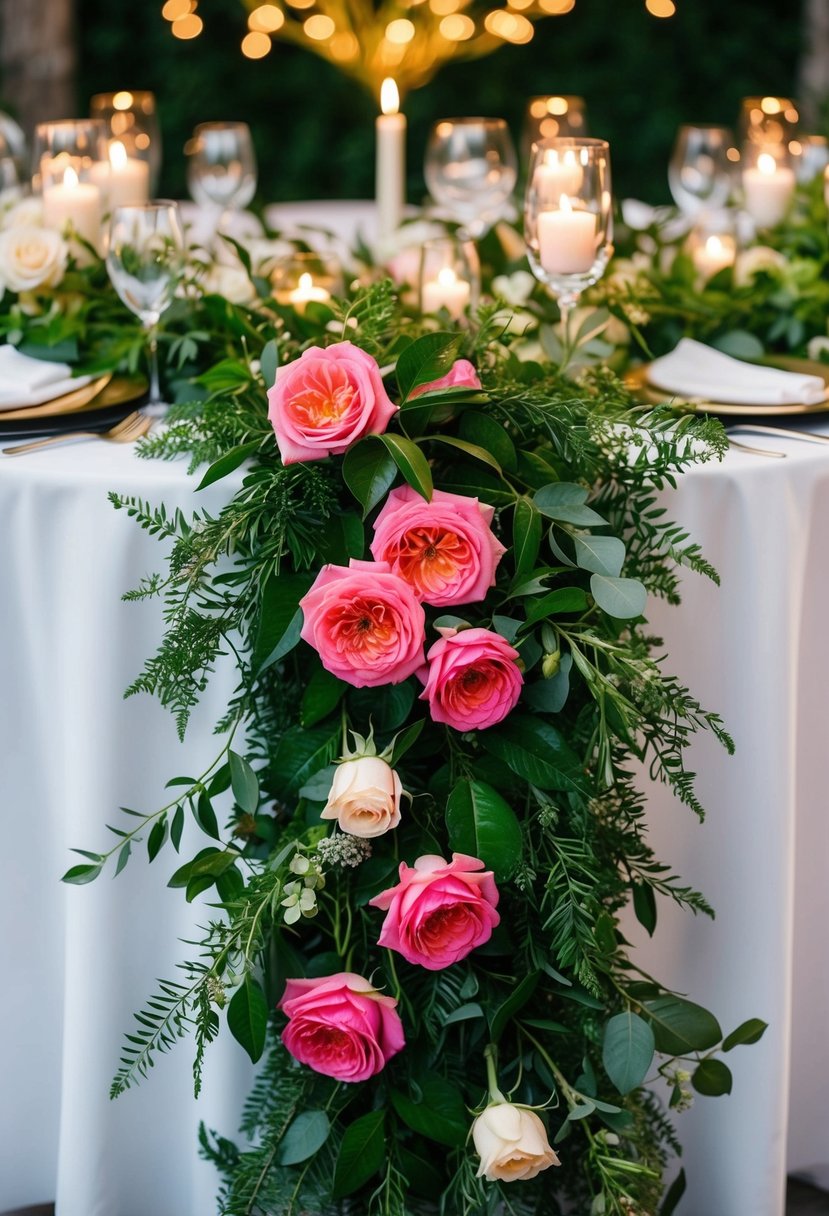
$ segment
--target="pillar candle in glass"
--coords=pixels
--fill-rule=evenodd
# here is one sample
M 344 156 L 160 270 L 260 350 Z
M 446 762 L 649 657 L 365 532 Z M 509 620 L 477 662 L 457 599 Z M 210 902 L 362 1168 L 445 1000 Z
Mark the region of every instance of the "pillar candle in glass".
M 376 119 L 376 180 L 377 236 L 382 240 L 389 237 L 400 225 L 405 204 L 405 150 L 407 125 L 405 116 L 399 111 L 399 93 L 393 78 L 387 78 L 382 83 L 380 101 L 382 113 Z
M 276 262 L 271 277 L 275 299 L 281 304 L 289 306 L 303 314 L 310 302 L 326 304 L 342 289 L 341 267 L 337 258 L 331 255 L 300 251 L 281 258 Z
M 94 120 L 80 119 L 39 124 L 35 133 L 33 187 L 43 194 L 44 225 L 72 234 L 98 249 L 101 244 L 104 203 L 104 183 L 108 180 L 109 165 L 106 153 L 106 134 L 103 124 Z M 83 245 L 76 242 L 72 250 L 80 263 L 91 259 Z
M 733 265 L 736 259 L 737 245 L 735 230 L 735 216 L 733 212 L 723 211 L 701 213 L 685 244 L 686 251 L 690 256 L 700 278 L 704 283 L 725 268 Z
M 145 90 L 120 90 L 113 93 L 104 93 L 93 96 L 90 103 L 91 117 L 104 121 L 110 141 L 118 141 L 124 148 L 130 162 L 139 161 L 146 163 L 149 177 L 148 193 L 157 191 L 161 165 L 161 137 L 155 97 L 152 92 Z M 112 206 L 121 205 L 113 200 Z
M 453 321 L 460 321 L 469 309 L 477 305 L 480 281 L 480 272 L 478 256 L 473 242 L 457 240 L 454 236 L 425 241 L 421 251 L 420 280 L 420 300 L 422 313 L 433 314 L 445 309 Z
M 536 143 L 533 148 L 524 207 L 524 231 L 530 266 L 535 275 L 557 299 L 566 331 L 567 316 L 583 291 L 602 276 L 612 252 L 612 195 L 609 148 L 605 141 L 585 138 L 557 138 Z M 580 172 L 560 181 L 561 191 L 556 198 L 550 187 L 549 168 L 552 153 L 556 154 L 559 171 L 569 164 L 567 157 L 571 155 Z
M 106 196 L 108 210 L 112 211 L 118 207 L 142 204 L 149 201 L 150 189 L 150 166 L 147 160 L 129 155 L 123 142 L 114 138 L 109 142 L 108 153 L 108 166 L 104 164 L 93 166 L 91 173 L 92 180 L 98 182 Z
M 787 145 L 792 140 L 797 138 L 797 131 L 800 117 L 798 104 L 790 98 L 773 96 L 753 96 L 742 99 L 738 130 L 738 137 L 741 143 L 758 145 L 761 149 L 770 145 Z
M 742 160 L 742 183 L 745 209 L 759 229 L 771 228 L 780 223 L 787 213 L 795 191 L 796 181 L 794 171 L 789 162 L 788 148 L 783 145 L 759 145 L 750 143 L 745 145 Z

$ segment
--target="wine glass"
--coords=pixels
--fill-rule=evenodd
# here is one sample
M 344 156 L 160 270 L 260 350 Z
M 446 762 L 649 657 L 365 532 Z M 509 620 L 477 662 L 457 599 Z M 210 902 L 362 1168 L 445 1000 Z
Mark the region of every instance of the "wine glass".
M 529 160 L 533 143 L 546 138 L 565 137 L 583 137 L 588 135 L 587 111 L 584 98 L 574 95 L 542 95 L 531 97 L 527 103 L 521 141 L 522 160 Z
M 524 229 L 530 267 L 535 275 L 555 296 L 561 313 L 564 342 L 567 347 L 568 319 L 582 292 L 602 277 L 612 252 L 612 198 L 609 147 L 607 141 L 585 138 L 557 138 L 536 143 L 533 148 L 525 200 Z
M 668 170 L 669 185 L 673 198 L 681 212 L 691 220 L 704 210 L 719 210 L 727 203 L 732 184 L 732 162 L 738 159 L 734 145 L 734 137 L 728 128 L 717 126 L 684 125 L 679 128 Z
M 441 120 L 433 126 L 427 146 L 424 169 L 426 181 L 432 196 L 463 229 L 463 235 L 475 239 L 483 237 L 502 214 L 505 204 L 513 192 L 517 178 L 517 156 L 506 122 L 499 118 L 462 118 Z
M 157 348 L 157 328 L 161 316 L 172 302 L 182 263 L 183 237 L 176 204 L 168 201 L 156 201 L 152 203 L 115 208 L 111 219 L 106 266 L 111 281 L 122 302 L 139 318 L 148 335 L 150 374 L 150 388 L 148 406 L 158 412 L 165 406 L 160 393 Z
M 198 205 L 214 207 L 218 214 L 216 230 L 220 231 L 225 212 L 245 208 L 254 196 L 257 183 L 257 166 L 250 129 L 245 122 L 211 122 L 198 125 L 185 150 L 188 156 L 188 187 L 192 198 Z

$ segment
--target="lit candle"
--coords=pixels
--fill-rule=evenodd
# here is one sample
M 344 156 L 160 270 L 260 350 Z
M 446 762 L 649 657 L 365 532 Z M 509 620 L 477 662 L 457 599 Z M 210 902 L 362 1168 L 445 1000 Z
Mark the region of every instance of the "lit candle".
M 299 277 L 299 283 L 288 295 L 287 300 L 298 312 L 303 313 L 309 302 L 314 301 L 325 303 L 331 299 L 330 293 L 323 287 L 314 283 L 311 274 L 307 272 L 302 272 Z
M 80 182 L 76 170 L 70 166 L 65 169 L 62 182 L 55 184 L 43 184 L 43 213 L 45 226 L 61 230 L 70 225 L 76 235 L 97 248 L 101 232 L 102 216 L 102 198 L 100 188 L 92 182 Z M 78 252 L 78 260 L 84 260 L 83 252 Z
M 785 215 L 795 189 L 795 175 L 792 169 L 784 165 L 778 165 L 773 155 L 769 153 L 760 153 L 757 159 L 757 165 L 743 170 L 742 178 L 746 209 L 759 228 L 773 227 L 781 221 Z
M 538 212 L 539 259 L 543 270 L 552 275 L 583 274 L 590 270 L 596 258 L 596 215 L 590 210 L 574 210 L 568 196 L 561 195 L 559 209 Z
M 471 284 L 458 278 L 453 267 L 442 267 L 435 278 L 422 283 L 422 309 L 425 314 L 434 313 L 444 306 L 452 318 L 458 320 L 469 305 L 471 293 Z
M 376 178 L 377 234 L 380 239 L 387 238 L 400 226 L 405 199 L 405 155 L 406 121 L 405 116 L 399 112 L 399 92 L 393 79 L 386 78 L 381 87 L 381 112 L 376 121 Z
M 824 201 L 828 209 L 829 207 L 829 166 L 828 164 L 824 170 Z
M 574 195 L 578 193 L 583 181 L 583 169 L 577 160 L 574 148 L 565 150 L 560 158 L 558 149 L 551 149 L 546 152 L 544 160 L 535 170 L 533 182 L 541 204 L 555 203 L 562 195 Z
M 108 197 L 109 210 L 113 210 L 117 207 L 143 204 L 149 200 L 149 163 L 137 157 L 129 157 L 123 143 L 116 139 L 109 144 L 109 164 L 98 162 L 91 167 L 90 177 Z
M 713 234 L 708 236 L 704 243 L 696 247 L 693 251 L 693 261 L 698 272 L 706 279 L 710 278 L 724 268 L 733 264 L 736 253 L 736 240 L 729 234 Z

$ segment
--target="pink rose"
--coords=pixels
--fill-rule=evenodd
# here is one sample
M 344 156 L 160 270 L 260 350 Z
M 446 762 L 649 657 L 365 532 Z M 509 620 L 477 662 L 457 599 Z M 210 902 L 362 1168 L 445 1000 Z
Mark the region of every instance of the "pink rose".
M 409 400 L 427 392 L 433 392 L 444 388 L 459 387 L 474 389 L 481 389 L 481 382 L 473 365 L 468 360 L 460 359 L 454 362 L 452 367 L 448 373 L 439 379 L 418 386 L 409 393 Z
M 495 508 L 481 503 L 476 499 L 436 490 L 428 503 L 408 485 L 392 490 L 375 522 L 371 551 L 376 560 L 387 562 L 395 572 L 409 583 L 418 598 L 435 607 L 480 602 L 494 583 L 496 566 L 506 551 L 490 530 Z
M 347 340 L 324 348 L 312 347 L 278 373 L 276 382 L 268 392 L 269 415 L 284 464 L 318 460 L 345 452 L 352 444 L 367 434 L 382 434 L 397 408 L 387 397 L 376 360 Z
M 352 559 L 348 567 L 329 565 L 323 567 L 310 590 L 300 602 L 304 617 L 301 637 L 316 650 L 324 667 L 339 678 L 356 687 L 401 683 L 424 663 L 425 615 L 410 586 L 384 562 L 369 562 Z
M 386 890 L 370 901 L 370 905 L 387 911 L 379 940 L 380 945 L 397 951 L 410 962 L 431 970 L 441 970 L 466 957 L 472 950 L 488 941 L 500 918 L 495 909 L 500 897 L 491 871 L 485 871 L 483 861 L 461 854 L 453 854 L 451 863 L 435 855 L 420 856 L 412 868 L 402 862 L 399 869 L 400 882 L 396 887 Z
M 402 1024 L 396 1009 L 396 999 L 378 993 L 366 979 L 353 973 L 345 972 L 317 979 L 289 979 L 278 1007 L 290 1019 L 282 1035 L 283 1044 L 294 1058 L 321 1074 L 354 1083 L 366 1080 L 381 1071 L 389 1059 L 405 1046 Z
M 466 630 L 441 629 L 442 638 L 432 646 L 427 655 L 428 674 L 419 675 L 426 685 L 420 699 L 428 700 L 432 721 L 445 723 L 458 730 L 485 729 L 501 722 L 514 707 L 520 695 L 523 678 L 515 663 L 520 654 L 507 641 L 495 632 L 482 628 L 471 628 Z

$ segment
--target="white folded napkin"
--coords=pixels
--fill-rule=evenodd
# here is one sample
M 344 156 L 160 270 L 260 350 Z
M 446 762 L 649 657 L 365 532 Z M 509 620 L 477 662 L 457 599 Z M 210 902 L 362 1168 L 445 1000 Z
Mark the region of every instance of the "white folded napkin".
M 68 364 L 38 359 L 22 354 L 13 345 L 5 344 L 0 347 L 0 409 L 10 409 L 41 404 L 87 384 L 92 380 L 92 376 L 72 377 L 71 368 Z
M 682 339 L 673 352 L 654 361 L 647 369 L 648 382 L 661 390 L 710 401 L 735 404 L 756 405 L 814 404 L 826 399 L 827 390 L 822 377 L 791 372 L 748 364 L 691 339 Z

